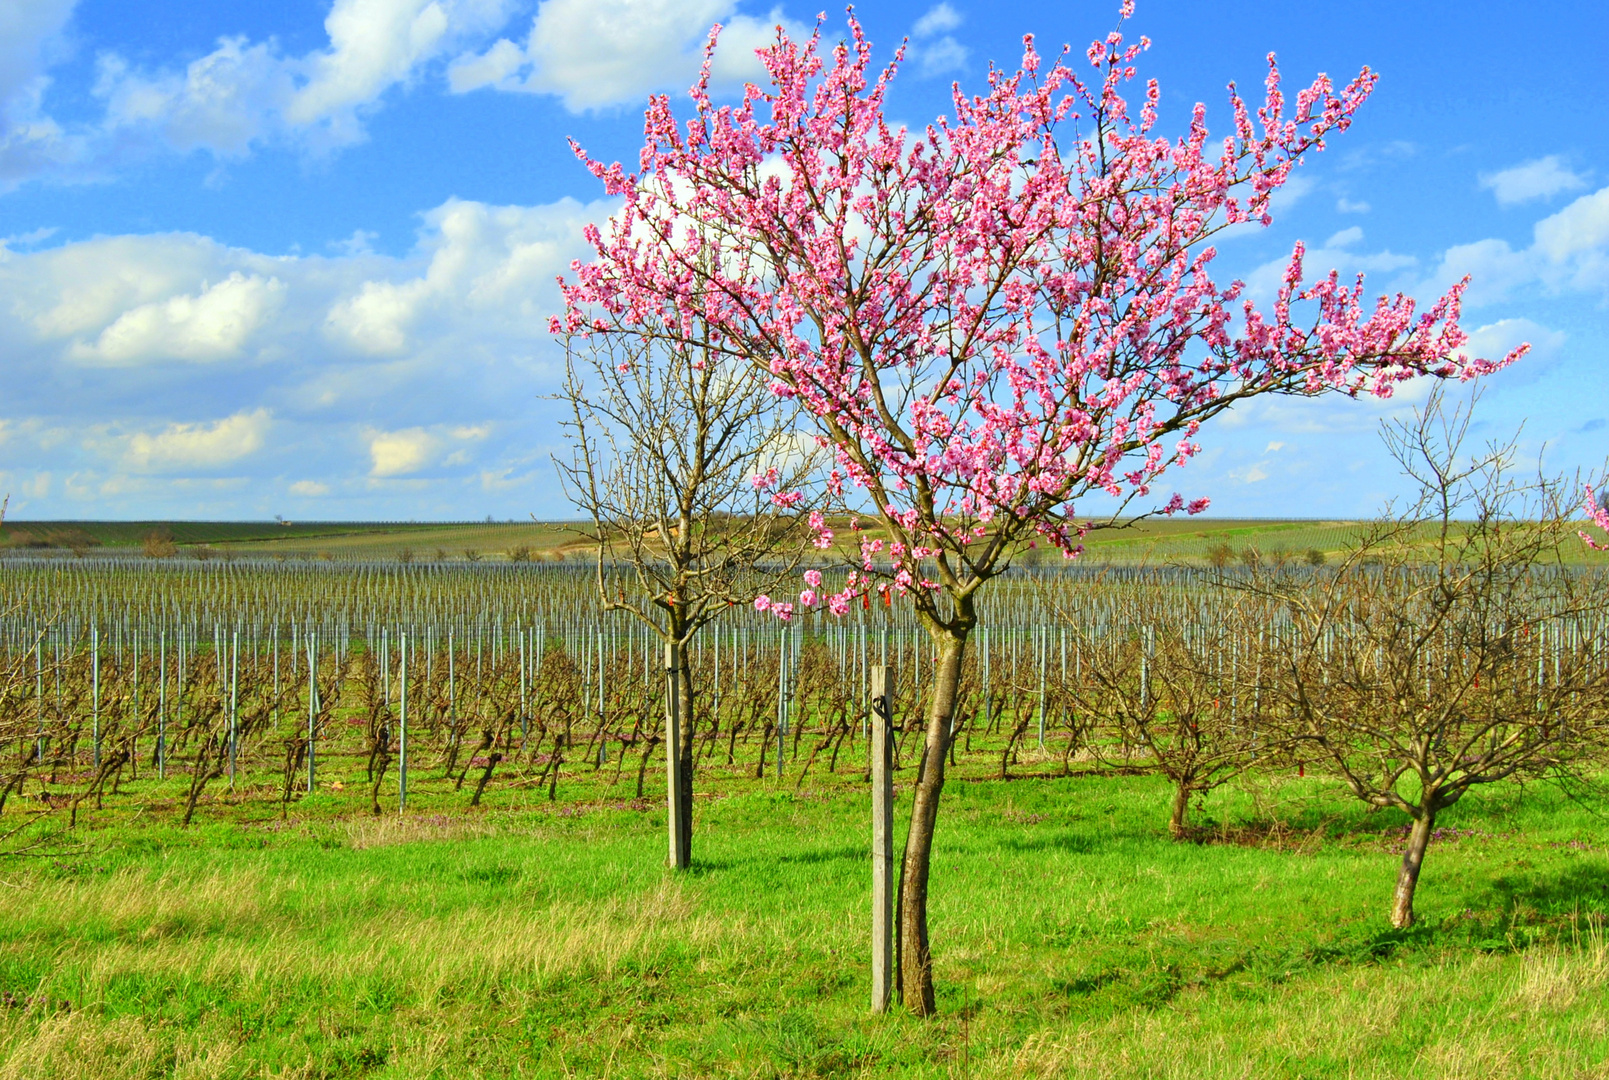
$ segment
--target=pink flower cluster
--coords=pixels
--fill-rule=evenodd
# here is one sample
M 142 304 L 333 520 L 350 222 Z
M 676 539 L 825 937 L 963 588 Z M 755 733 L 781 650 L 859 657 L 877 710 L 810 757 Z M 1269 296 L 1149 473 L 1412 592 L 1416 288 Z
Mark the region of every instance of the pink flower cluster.
M 1155 134 L 1160 87 L 1147 81 L 1137 113 L 1122 94 L 1148 41 L 1128 43 L 1118 30 L 1090 46 L 1088 81 L 1061 58 L 1047 65 L 1027 38 L 1019 71 L 992 70 L 982 94 L 953 93 L 953 114 L 915 132 L 890 124 L 884 101 L 901 60 L 874 70 L 871 47 L 851 17 L 851 38 L 824 52 L 819 30 L 803 43 L 781 31 L 760 55 L 770 82 L 746 87 L 738 103 L 717 105 L 708 96 L 715 32 L 684 123 L 664 95 L 650 100 L 638 172 L 577 154 L 623 208 L 603 229 L 588 230 L 596 256 L 562 284 L 567 309 L 555 328 L 584 335 L 640 321 L 707 336 L 710 347 L 768 368 L 775 389 L 812 412 L 834 457 L 830 491 L 859 487 L 893 540 L 862 540 L 859 570 L 826 606 L 842 615 L 854 599 L 944 588 L 958 595 L 993 573 L 1030 534 L 1073 556 L 1081 550 L 1076 502 L 1087 493 L 1146 500 L 1165 475 L 1195 456 L 1200 424 L 1256 394 L 1389 393 L 1413 376 L 1473 378 L 1515 361 L 1525 346 L 1496 361 L 1467 357 L 1459 318 L 1462 282 L 1424 312 L 1406 295 L 1373 299 L 1334 272 L 1310 278 L 1297 243 L 1271 308 L 1258 308 L 1239 280 L 1215 281 L 1213 236 L 1232 224 L 1271 221 L 1272 198 L 1304 156 L 1347 127 L 1377 81 L 1368 68 L 1339 90 L 1322 74 L 1289 101 L 1271 54 L 1262 105 L 1254 112 L 1230 84 L 1230 133 L 1212 141 L 1201 104 L 1178 139 Z M 1175 494 L 1159 510 L 1201 513 L 1209 503 Z M 824 516 L 811 515 L 819 548 L 834 542 Z M 756 606 L 790 618 L 795 608 L 764 599 Z M 805 609 L 820 601 L 815 583 L 799 599 Z
M 1605 533 L 1609 533 L 1609 506 L 1604 505 L 1598 498 L 1591 486 L 1585 488 L 1585 499 L 1583 507 L 1596 527 Z M 1583 529 L 1579 534 L 1581 538 L 1589 547 L 1599 550 L 1609 550 L 1609 543 L 1599 541 Z

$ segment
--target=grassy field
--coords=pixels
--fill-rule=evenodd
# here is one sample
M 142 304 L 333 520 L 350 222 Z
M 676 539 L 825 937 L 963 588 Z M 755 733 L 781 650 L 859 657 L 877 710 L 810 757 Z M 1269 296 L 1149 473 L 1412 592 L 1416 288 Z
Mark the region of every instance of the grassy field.
M 1208 843 L 1178 845 L 1165 839 L 1166 786 L 1144 775 L 956 781 L 946 792 L 932 910 L 941 1016 L 927 1021 L 868 1014 L 868 801 L 857 776 L 816 776 L 801 790 L 721 766 L 701 772 L 695 870 L 678 878 L 663 871 L 663 810 L 634 798 L 634 769 L 613 781 L 611 767 L 564 778 L 552 803 L 543 789 L 506 787 L 478 811 L 421 767 L 407 813 L 365 814 L 360 772 L 328 780 L 280 820 L 263 777 L 246 798 L 208 797 L 192 829 L 175 825 L 178 782 L 136 781 L 116 811 L 93 812 L 61 841 L 76 851 L 0 867 L 0 1077 L 1308 1077 L 1609 1077 L 1609 871 L 1601 817 L 1548 787 L 1471 797 L 1446 814 L 1420 888 L 1420 926 L 1391 932 L 1385 918 L 1403 818 L 1359 811 L 1316 778 L 1215 797 L 1207 807 Z M 3 819 L 9 829 L 26 814 L 14 799 Z

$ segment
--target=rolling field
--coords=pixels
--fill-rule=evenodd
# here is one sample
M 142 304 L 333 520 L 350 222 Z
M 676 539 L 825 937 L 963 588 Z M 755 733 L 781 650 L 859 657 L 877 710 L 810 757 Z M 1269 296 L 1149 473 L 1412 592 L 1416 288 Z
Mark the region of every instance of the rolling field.
M 208 557 L 257 557 L 350 560 L 407 558 L 416 561 L 507 560 L 510 552 L 526 547 L 533 558 L 587 558 L 592 552 L 577 523 L 556 522 L 456 523 L 99 522 L 7 522 L 0 530 L 0 553 L 47 555 L 141 555 L 143 539 L 155 533 L 172 537 L 178 558 Z M 1332 562 L 1354 547 L 1363 523 L 1352 521 L 1178 518 L 1145 520 L 1129 527 L 1094 531 L 1086 539 L 1083 563 L 1154 566 L 1243 561 L 1251 549 L 1263 560 L 1304 562 L 1315 552 Z M 1609 566 L 1609 554 L 1578 545 L 1567 554 L 1572 563 Z M 1063 562 L 1056 553 L 1034 551 L 1018 560 L 1029 566 L 1053 567 Z M 847 522 L 837 523 L 841 554 L 849 554 Z
M 566 523 L 410 523 L 142 522 L 11 522 L 0 529 L 0 551 L 18 554 L 140 556 L 146 538 L 155 534 L 170 537 L 177 549 L 172 558 L 239 557 L 362 559 L 398 559 L 404 552 L 417 561 L 466 560 L 466 553 L 491 560 L 506 559 L 511 550 L 528 547 L 533 555 L 547 557 L 564 548 L 574 549 L 581 540 Z

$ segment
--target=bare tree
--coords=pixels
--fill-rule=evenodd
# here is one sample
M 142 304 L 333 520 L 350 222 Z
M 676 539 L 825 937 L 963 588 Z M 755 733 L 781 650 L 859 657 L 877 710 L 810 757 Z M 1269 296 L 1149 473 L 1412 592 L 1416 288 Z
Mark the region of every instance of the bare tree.
M 1191 802 L 1233 780 L 1260 762 L 1289 750 L 1288 734 L 1267 715 L 1275 700 L 1264 686 L 1270 673 L 1264 629 L 1268 605 L 1250 594 L 1215 612 L 1213 620 L 1201 621 L 1185 597 L 1160 579 L 1133 593 L 1118 630 L 1097 639 L 1079 630 L 1087 681 L 1076 689 L 1080 709 L 1114 730 L 1127 761 L 1134 754 L 1150 759 L 1173 786 L 1168 830 L 1175 841 L 1193 837 L 1188 816 Z
M 1412 819 L 1391 908 L 1391 923 L 1400 928 L 1413 924 L 1415 888 L 1438 816 L 1476 786 L 1573 770 L 1600 739 L 1609 689 L 1591 616 L 1601 604 L 1596 580 L 1561 564 L 1561 551 L 1574 534 L 1564 482 L 1515 473 L 1513 441 L 1464 456 L 1472 406 L 1447 406 L 1438 392 L 1413 420 L 1387 427 L 1386 443 L 1420 490 L 1411 506 L 1376 523 L 1336 570 L 1302 578 L 1257 578 L 1249 586 L 1285 601 L 1295 633 L 1280 686 L 1298 738 L 1327 758 L 1352 794 L 1373 807 L 1401 809 Z
M 599 596 L 604 610 L 626 612 L 649 627 L 669 649 L 677 684 L 675 730 L 667 729 L 667 754 L 671 759 L 671 862 L 680 869 L 690 862 L 696 687 L 685 657 L 690 640 L 731 606 L 748 603 L 792 578 L 811 547 L 807 519 L 815 506 L 805 487 L 815 465 L 815 445 L 794 433 L 795 410 L 770 391 L 764 374 L 752 365 L 690 342 L 636 332 L 594 335 L 569 347 L 563 396 L 572 408 L 566 426 L 573 449 L 571 460 L 557 462 L 569 496 L 591 518 Z

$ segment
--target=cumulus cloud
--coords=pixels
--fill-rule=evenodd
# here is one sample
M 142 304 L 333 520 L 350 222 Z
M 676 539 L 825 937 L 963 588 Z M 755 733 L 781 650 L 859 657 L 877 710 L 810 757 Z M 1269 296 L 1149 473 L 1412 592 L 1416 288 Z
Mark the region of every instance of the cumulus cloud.
M 133 364 L 170 359 L 211 363 L 239 357 L 250 337 L 279 306 L 286 287 L 278 279 L 247 276 L 236 270 L 221 282 L 204 286 L 196 295 L 183 294 L 127 310 L 103 330 L 93 343 L 75 342 L 68 352 L 73 359 L 92 363 Z
M 1562 263 L 1575 256 L 1609 247 L 1609 186 L 1594 193 L 1578 198 L 1562 210 L 1538 223 L 1534 231 L 1536 247 L 1551 262 Z
M 439 440 L 421 427 L 391 432 L 377 431 L 369 433 L 368 450 L 371 461 L 370 476 L 383 478 L 401 476 L 416 472 L 433 462 L 439 445 Z
M 25 178 L 74 160 L 83 152 L 78 140 L 42 112 L 41 103 L 49 82 L 47 70 L 67 53 L 63 33 L 76 0 L 9 0 L 0 10 L 0 190 L 8 190 Z
M 260 408 L 249 412 L 238 413 L 213 423 L 173 423 L 156 434 L 136 433 L 123 440 L 122 464 L 138 471 L 157 471 L 210 468 L 238 461 L 260 450 L 272 421 L 268 410 Z
M 322 482 L 307 480 L 300 480 L 290 484 L 288 490 L 293 495 L 312 498 L 326 495 L 331 491 L 330 486 Z
M 797 37 L 808 34 L 808 28 L 785 19 L 777 7 L 763 19 L 736 12 L 736 0 L 543 0 L 523 44 L 502 37 L 484 50 L 462 53 L 449 68 L 449 86 L 459 94 L 490 86 L 498 90 L 558 95 L 570 111 L 581 112 L 636 101 L 655 90 L 684 88 L 695 79 L 702 56 L 701 48 L 713 23 L 724 26 L 711 72 L 717 84 L 729 85 L 763 77 L 764 71 L 753 52 L 773 42 L 778 24 Z
M 1468 275 L 1472 284 L 1464 297 L 1468 306 L 1479 306 L 1507 298 L 1517 287 L 1537 280 L 1537 268 L 1531 252 L 1514 250 L 1504 239 L 1486 239 L 1467 244 L 1455 245 L 1444 251 L 1440 264 L 1431 277 L 1431 287 L 1439 291 Z
M 962 17 L 949 3 L 943 2 L 930 9 L 916 21 L 912 29 L 912 36 L 920 39 L 956 30 L 962 24 Z
M 365 432 L 370 463 L 369 475 L 374 478 L 391 478 L 408 476 L 434 466 L 453 467 L 469 465 L 474 455 L 462 444 L 453 450 L 453 445 L 484 440 L 491 432 L 490 424 L 428 428 L 423 426 L 393 431 L 369 430 Z
M 222 38 L 213 51 L 180 69 L 139 70 L 115 52 L 101 56 L 96 94 L 106 102 L 105 128 L 112 132 L 150 131 L 180 150 L 203 148 L 221 155 L 240 155 L 257 142 L 283 141 L 326 150 L 360 141 L 364 136 L 362 118 L 388 90 L 412 80 L 423 66 L 502 26 L 510 13 L 510 0 L 336 0 L 324 22 L 329 44 L 300 56 L 285 55 L 275 41 L 253 42 L 244 37 Z
M 1323 243 L 1326 248 L 1342 248 L 1361 241 L 1364 235 L 1361 227 L 1353 226 L 1336 232 Z
M 1609 290 L 1609 186 L 1577 198 L 1561 210 L 1538 221 L 1533 228 L 1533 242 L 1528 248 L 1516 249 L 1505 240 L 1490 238 L 1449 248 L 1431 279 L 1431 284 L 1440 289 L 1468 273 L 1475 280 L 1466 302 L 1473 306 L 1506 299 L 1524 287 L 1537 286 L 1553 291 L 1568 290 L 1592 292 Z
M 1480 186 L 1493 192 L 1499 204 L 1507 206 L 1550 197 L 1559 193 L 1584 188 L 1588 178 L 1569 169 L 1559 155 L 1549 155 L 1493 173 L 1482 173 L 1479 177 Z
M 919 77 L 928 77 L 964 67 L 970 51 L 948 32 L 959 28 L 964 19 L 948 2 L 943 2 L 925 12 L 912 27 L 911 35 L 914 43 L 908 46 L 908 58 L 915 63 Z
M 441 492 L 454 485 L 499 494 L 498 515 L 521 514 L 525 501 L 510 490 L 480 488 L 481 471 L 524 474 L 560 440 L 555 409 L 543 396 L 554 391 L 563 360 L 547 331 L 547 316 L 563 306 L 554 279 L 587 254 L 583 226 L 609 217 L 615 202 L 501 206 L 453 199 L 421 215 L 416 245 L 398 256 L 362 250 L 271 256 L 189 233 L 97 237 L 35 250 L 0 250 L 0 354 L 6 357 L 5 467 L 17 475 L 13 491 L 38 472 L 57 475 L 50 500 L 29 510 L 63 516 L 204 512 L 175 486 L 188 472 L 211 482 L 221 464 L 251 483 L 230 512 L 264 515 L 280 508 L 259 500 L 308 478 L 354 501 L 342 513 L 394 516 L 397 479 Z M 443 492 L 439 512 L 461 516 L 465 508 Z M 551 494 L 538 485 L 520 490 L 541 504 Z
M 320 155 L 366 139 L 365 122 L 390 92 L 443 72 L 454 93 L 484 88 L 557 95 L 577 113 L 639 100 L 649 91 L 684 88 L 696 77 L 706 36 L 714 22 L 724 26 L 713 66 L 714 81 L 722 89 L 764 76 L 754 51 L 771 43 L 780 24 L 798 38 L 810 30 L 773 9 L 764 18 L 737 10 L 739 0 L 543 0 L 521 43 L 498 35 L 527 0 L 333 0 L 324 22 L 327 43 L 302 54 L 288 54 L 276 39 L 222 36 L 210 52 L 182 66 L 142 63 L 113 49 L 98 55 L 92 93 L 104 112 L 68 131 L 41 109 L 50 67 L 67 53 L 60 42 L 75 0 L 13 0 L 0 10 L 0 192 L 45 173 L 80 179 L 161 147 L 237 159 L 264 145 L 283 145 Z M 943 67 L 955 61 L 949 37 L 932 47 L 930 63 Z
M 421 319 L 450 310 L 459 318 L 470 313 L 502 323 L 539 324 L 557 301 L 552 281 L 581 250 L 577 241 L 586 222 L 600 220 L 612 209 L 612 203 L 583 204 L 570 199 L 540 207 L 496 206 L 453 199 L 424 215 L 429 262 L 422 275 L 395 280 L 371 280 L 331 306 L 324 324 L 329 337 L 360 353 L 375 356 L 398 355 L 408 348 L 413 329 Z
M 1518 317 L 1503 319 L 1469 330 L 1469 340 L 1459 352 L 1465 356 L 1501 358 L 1521 344 L 1528 343 L 1531 347 L 1530 352 L 1514 366 L 1505 370 L 1500 377 L 1507 385 L 1517 385 L 1533 381 L 1545 373 L 1559 356 L 1567 339 L 1565 332 L 1550 329 L 1528 318 Z

